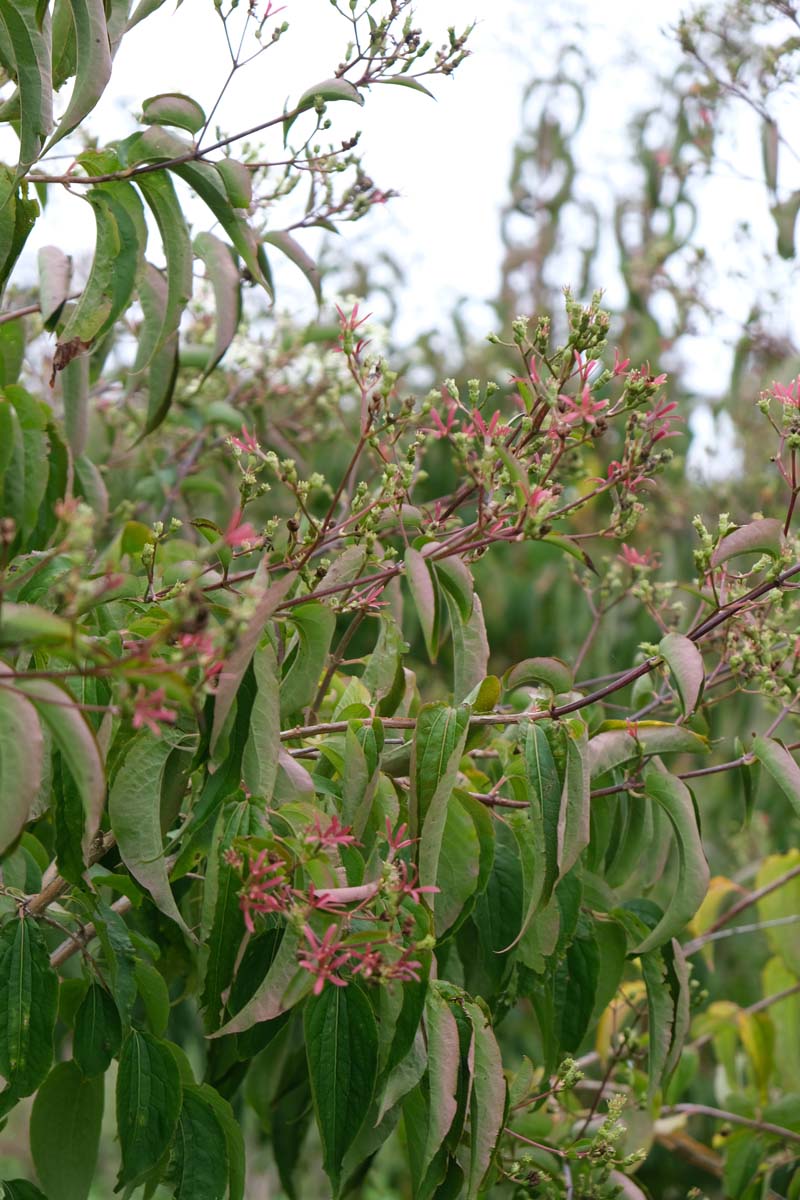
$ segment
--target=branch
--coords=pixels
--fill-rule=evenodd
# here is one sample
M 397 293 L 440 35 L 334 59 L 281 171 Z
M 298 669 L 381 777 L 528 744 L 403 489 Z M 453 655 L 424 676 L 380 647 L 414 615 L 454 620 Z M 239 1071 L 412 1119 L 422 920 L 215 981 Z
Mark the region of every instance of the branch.
M 70 889 L 71 883 L 57 874 L 51 881 L 44 886 L 41 892 L 23 901 L 23 910 L 30 916 L 41 915 L 53 903 Z M 96 837 L 90 850 L 88 866 L 101 860 L 110 849 L 116 844 L 114 835 L 110 833 L 104 834 L 100 832 Z
M 722 928 L 750 906 L 800 875 L 800 865 L 797 865 L 776 879 L 744 896 L 727 910 L 701 935 L 684 945 L 683 950 L 684 954 L 688 956 L 694 954 Z
M 681 1103 L 661 1109 L 661 1117 L 680 1114 L 693 1115 L 703 1115 L 756 1130 L 787 1141 L 800 1144 L 800 1134 L 788 1128 L 771 1123 L 743 1117 L 735 1113 L 700 1104 L 688 1103 Z
M 84 948 L 96 935 L 96 927 L 92 922 L 80 927 L 76 933 L 72 934 L 59 945 L 50 955 L 50 966 L 55 969 L 59 967 L 76 953 Z M 123 914 L 133 906 L 130 897 L 122 896 L 111 905 L 111 909 L 118 914 Z

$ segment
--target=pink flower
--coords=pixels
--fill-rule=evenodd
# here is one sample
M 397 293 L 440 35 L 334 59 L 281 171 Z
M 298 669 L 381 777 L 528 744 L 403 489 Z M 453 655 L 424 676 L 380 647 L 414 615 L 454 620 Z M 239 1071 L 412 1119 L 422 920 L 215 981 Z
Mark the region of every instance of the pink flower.
M 241 523 L 242 514 L 240 509 L 232 517 L 223 535 L 223 540 L 225 544 L 233 548 L 258 541 L 258 535 L 252 523 Z
M 680 431 L 670 429 L 671 421 L 681 421 L 682 419 L 676 412 L 678 405 L 676 401 L 661 404 L 644 414 L 647 425 L 655 428 L 651 434 L 653 443 L 668 437 L 680 436 Z M 663 380 L 667 377 L 662 375 L 659 379 Z
M 410 872 L 408 865 L 402 860 L 397 863 L 398 877 L 396 892 L 402 896 L 410 896 L 415 903 L 419 903 L 422 894 L 437 893 L 441 890 L 437 887 L 431 885 L 419 886 L 418 881 L 418 872 L 416 867 L 412 867 Z
M 453 431 L 457 410 L 455 403 L 451 399 L 449 403 L 446 407 L 446 423 L 442 421 L 441 417 L 438 411 L 434 409 L 431 410 L 430 415 L 435 428 L 429 427 L 422 428 L 421 431 L 439 440 L 450 436 L 451 432 Z
M 771 394 L 784 405 L 788 405 L 796 408 L 800 407 L 800 374 L 787 387 L 776 381 L 772 383 Z
M 621 552 L 618 556 L 621 561 L 632 567 L 638 567 L 651 568 L 658 565 L 658 556 L 652 551 L 640 552 L 624 543 L 622 543 Z
M 506 436 L 509 432 L 509 426 L 499 424 L 501 416 L 500 412 L 496 409 L 487 425 L 478 409 L 472 409 L 472 423 L 464 429 L 464 433 L 468 436 L 475 436 L 479 433 L 486 445 L 500 437 Z
M 382 974 L 385 965 L 383 957 L 380 952 L 368 944 L 362 951 L 353 951 L 352 956 L 358 960 L 356 965 L 352 969 L 354 975 L 359 974 L 366 979 Z
M 608 400 L 593 401 L 590 385 L 584 384 L 579 401 L 565 394 L 560 394 L 557 399 L 565 406 L 567 411 L 559 415 L 561 422 L 570 425 L 583 422 L 592 427 L 596 424 L 596 416 L 607 408 L 609 404 Z
M 408 826 L 405 822 L 400 825 L 393 832 L 390 820 L 387 816 L 385 824 L 386 832 L 386 839 L 391 850 L 397 852 L 402 849 L 411 846 L 417 839 L 407 838 Z
M 341 826 L 338 817 L 335 813 L 323 830 L 319 814 L 316 814 L 313 826 L 308 827 L 304 839 L 306 843 L 314 844 L 326 848 L 331 848 L 342 845 L 360 845 L 351 831 L 351 827 Z
M 242 438 L 230 437 L 229 440 L 231 444 L 243 452 L 254 454 L 258 453 L 260 448 L 254 433 L 249 433 L 244 423 L 242 426 Z
M 351 959 L 351 953 L 337 939 L 337 926 L 333 924 L 329 925 L 322 939 L 317 938 L 310 926 L 306 924 L 304 928 L 304 935 L 309 944 L 310 949 L 302 949 L 298 952 L 299 966 L 314 974 L 313 995 L 319 995 L 328 981 L 338 987 L 347 987 L 347 982 L 334 973 Z
M 421 977 L 419 973 L 422 967 L 422 962 L 410 958 L 412 951 L 407 948 L 396 962 L 385 964 L 383 975 L 387 979 L 395 979 L 404 982 L 421 982 Z
M 132 723 L 134 729 L 139 729 L 145 727 L 156 737 L 160 737 L 161 733 L 159 722 L 174 723 L 177 719 L 177 713 L 172 709 L 162 706 L 166 697 L 164 688 L 159 688 L 149 692 L 145 690 L 144 685 L 140 685 L 134 699 L 134 711 Z
M 615 348 L 615 358 L 613 372 L 614 376 L 618 376 L 626 372 L 626 371 L 630 365 L 630 358 L 622 359 L 620 356 L 619 350 Z
M 240 907 L 243 913 L 245 925 L 249 932 L 254 932 L 253 913 L 285 912 L 290 900 L 290 891 L 285 876 L 285 867 L 282 860 L 271 860 L 268 850 L 264 849 L 250 865 L 247 879 L 239 897 Z

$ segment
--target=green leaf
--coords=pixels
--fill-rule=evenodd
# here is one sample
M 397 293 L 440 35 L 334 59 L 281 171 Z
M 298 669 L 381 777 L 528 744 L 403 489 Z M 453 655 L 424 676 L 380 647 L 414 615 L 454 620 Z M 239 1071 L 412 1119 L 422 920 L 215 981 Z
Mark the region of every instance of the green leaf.
M 152 963 L 139 958 L 135 965 L 135 977 L 138 991 L 141 998 L 151 1032 L 160 1037 L 165 1033 L 170 1015 L 170 1003 L 168 987 L 163 975 Z
M 800 189 L 796 189 L 783 201 L 774 205 L 770 209 L 777 231 L 777 252 L 783 259 L 793 259 L 796 253 L 795 234 L 798 212 L 800 212 Z
M 97 1161 L 104 1102 L 104 1081 L 101 1075 L 87 1079 L 73 1061 L 59 1062 L 52 1070 L 36 1095 L 31 1113 L 30 1128 L 30 1148 L 36 1171 L 51 1200 L 88 1200 Z
M 509 691 L 522 686 L 537 686 L 544 684 L 554 694 L 569 692 L 573 685 L 573 673 L 566 663 L 557 658 L 540 657 L 525 660 L 510 669 L 503 677 L 504 688 Z
M 252 201 L 253 190 L 252 185 L 253 172 L 244 164 L 231 158 L 224 158 L 214 163 L 225 186 L 229 201 L 234 208 L 248 209 Z
M 202 129 L 206 122 L 206 116 L 201 106 L 190 97 L 182 93 L 174 92 L 161 94 L 145 99 L 142 104 L 142 121 L 147 124 L 165 125 L 181 128 L 191 133 L 196 133 Z
M 436 99 L 433 93 L 416 79 L 400 76 L 376 80 L 377 83 L 399 86 L 411 89 L 427 96 L 432 99 Z
M 796 916 L 800 911 L 800 876 L 794 876 L 757 901 L 759 921 L 766 922 Z M 783 926 L 774 926 L 763 931 L 773 952 L 778 954 L 787 968 L 800 978 L 800 943 L 796 926 L 790 924 Z M 800 865 L 800 851 L 793 849 L 784 854 L 769 855 L 761 864 L 755 882 L 758 890 L 774 882 Z
M 70 361 L 61 371 L 61 383 L 64 411 L 64 424 L 68 444 L 74 458 L 80 458 L 84 453 L 88 436 L 90 368 L 89 356 L 83 352 Z
M 291 645 L 289 649 L 290 661 L 280 686 L 280 717 L 285 718 L 305 707 L 313 701 L 328 654 L 336 623 L 335 615 L 331 608 L 318 601 L 311 601 L 292 608 L 287 615 L 296 628 L 297 636 L 293 657 Z
M 467 902 L 475 893 L 479 883 L 482 853 L 479 833 L 470 811 L 459 794 L 448 804 L 437 873 L 437 885 L 439 889 L 435 912 L 435 929 L 437 937 L 441 939 L 447 930 L 457 922 Z
M 93 261 L 88 280 L 77 303 L 70 313 L 59 339 L 59 347 L 68 347 L 73 344 L 83 343 L 88 346 L 106 325 L 112 314 L 115 296 L 116 270 L 118 260 L 122 252 L 122 238 L 117 218 L 107 194 L 98 188 L 93 188 L 83 197 L 92 207 L 96 224 L 96 241 Z
M 0 1114 L 4 1114 L 21 1097 L 29 1095 L 36 1090 L 48 1074 L 53 1056 L 53 1037 L 57 1008 L 58 982 L 55 972 L 51 967 L 43 935 L 34 920 L 13 918 L 0 930 L 0 1074 L 6 1079 L 6 1090 L 0 1094 Z
M 415 823 L 420 835 L 419 856 L 419 876 L 423 886 L 435 886 L 446 818 L 469 728 L 470 708 L 466 706 L 455 708 L 440 704 L 423 706 L 418 716 L 412 753 L 413 802 L 415 809 Z M 432 894 L 428 899 L 432 907 L 435 898 Z
M 149 339 L 151 358 L 156 349 L 177 338 L 181 319 L 192 294 L 192 247 L 186 221 L 172 181 L 166 172 L 159 171 L 138 176 L 135 183 L 153 214 L 160 233 L 166 264 L 167 289 L 165 303 L 155 278 L 155 268 L 144 268 L 139 277 L 138 285 L 146 322 L 154 323 L 154 313 L 160 308 L 162 315 L 161 330 L 157 340 Z M 150 359 L 137 355 L 135 366 L 140 372 Z M 152 311 L 148 315 L 148 303 Z
M 25 351 L 25 327 L 22 320 L 17 320 L 0 325 L 0 387 L 4 387 L 10 384 L 15 384 L 19 378 L 23 366 Z
M 405 573 L 422 631 L 429 659 L 432 663 L 436 661 L 438 649 L 438 603 L 436 586 L 429 564 L 420 552 L 412 547 L 408 547 L 405 553 Z
M 456 604 L 463 621 L 468 622 L 472 612 L 474 600 L 474 585 L 470 569 L 457 555 L 432 562 L 432 569 L 443 590 Z
M 469 618 L 465 621 L 458 606 L 449 592 L 445 592 L 446 603 L 449 611 L 452 633 L 454 668 L 454 699 L 460 703 L 470 696 L 486 677 L 490 652 L 480 597 L 475 596 Z
M 238 642 L 229 656 L 219 677 L 215 695 L 214 714 L 210 742 L 210 752 L 213 753 L 246 670 L 249 665 L 267 622 L 273 614 L 295 581 L 295 573 L 289 572 L 270 586 L 266 586 L 266 572 L 260 578 L 264 590 L 246 627 L 239 636 Z
M 245 1185 L 245 1150 L 243 1137 L 239 1123 L 235 1117 L 230 1104 L 211 1087 L 203 1083 L 198 1090 L 206 1102 L 213 1110 L 225 1138 L 228 1168 L 228 1200 L 243 1200 Z
M 40 1190 L 33 1184 L 25 1180 L 5 1180 L 2 1184 L 4 1189 L 3 1196 L 3 1200 L 48 1200 Z
M 767 554 L 776 559 L 783 553 L 784 540 L 782 520 L 774 518 L 760 518 L 740 527 L 722 539 L 712 554 L 711 563 L 712 567 L 717 567 L 733 558 L 743 554 Z
M 46 24 L 39 21 L 39 0 L 0 0 L 0 23 L 4 27 L 14 58 L 14 69 L 20 96 L 20 153 L 16 174 L 19 179 L 40 156 L 46 137 L 52 126 L 52 88 L 49 34 L 49 13 Z
M 278 668 L 275 652 L 271 644 L 268 643 L 254 652 L 253 667 L 258 690 L 251 710 L 249 735 L 244 751 L 242 765 L 242 779 L 249 792 L 269 803 L 272 797 L 278 770 L 278 758 L 280 750 L 280 724 Z
M 677 633 L 670 633 L 659 643 L 659 651 L 667 664 L 675 682 L 681 706 L 681 710 L 684 716 L 691 714 L 699 703 L 704 684 L 705 674 L 703 658 L 696 645 L 689 638 Z
M 39 285 L 39 302 L 42 319 L 45 329 L 53 330 L 69 294 L 72 269 L 72 261 L 59 247 L 50 245 L 39 248 L 37 258 Z
M 84 861 L 88 860 L 89 849 L 99 827 L 105 803 L 106 786 L 104 765 L 94 732 L 67 689 L 56 683 L 42 679 L 25 678 L 17 680 L 15 686 L 25 694 L 37 710 L 40 718 L 48 728 L 55 746 L 61 753 L 82 799 L 84 811 L 84 828 L 82 844 Z
M 564 958 L 559 965 L 555 986 L 560 989 L 560 1002 L 558 1006 L 560 1051 L 571 1053 L 577 1052 L 588 1030 L 594 1009 L 600 968 L 600 957 L 598 945 L 591 928 L 579 919 L 578 933 L 568 947 Z
M 283 137 L 285 146 L 289 132 L 297 117 L 300 113 L 314 107 L 318 97 L 325 103 L 340 101 L 350 101 L 363 106 L 364 98 L 355 86 L 347 80 L 339 78 L 331 78 L 323 81 L 305 91 L 298 102 L 292 115 L 285 119 L 283 125 Z
M 136 955 L 128 929 L 122 917 L 111 907 L 100 900 L 94 900 L 94 922 L 98 938 L 101 944 L 114 1000 L 123 1022 L 127 1027 L 136 995 L 135 970 Z
M 93 983 L 88 988 L 76 1012 L 73 1045 L 73 1058 L 84 1075 L 90 1077 L 103 1074 L 119 1050 L 122 1035 L 120 1017 L 115 1001 L 102 985 Z
M 159 909 L 178 924 L 188 938 L 195 940 L 178 909 L 171 891 L 163 845 L 160 805 L 162 783 L 167 760 L 172 751 L 172 745 L 164 738 L 157 739 L 144 729 L 134 738 L 114 779 L 109 796 L 109 815 L 111 828 L 116 838 L 120 856 L 133 877 L 148 891 Z
M 207 276 L 213 289 L 216 321 L 214 345 L 204 372 L 207 376 L 225 354 L 237 330 L 241 316 L 241 294 L 239 269 L 229 246 L 210 233 L 204 232 L 197 235 L 193 244 L 194 252 L 206 265 Z
M 693 800 L 689 790 L 683 782 L 663 769 L 653 765 L 645 770 L 645 794 L 662 808 L 670 820 L 675 835 L 678 865 L 675 891 L 659 922 L 641 942 L 634 952 L 641 954 L 658 946 L 680 933 L 698 910 L 708 890 L 709 872 L 702 845 Z
M 503 1126 L 506 1103 L 506 1081 L 503 1073 L 501 1056 L 494 1033 L 483 1012 L 473 1001 L 466 1001 L 463 1007 L 472 1024 L 474 1033 L 470 1117 L 470 1160 L 466 1195 L 468 1200 L 475 1200 L 490 1166 L 496 1145 Z
M 104 0 L 67 0 L 73 19 L 76 49 L 75 81 L 68 106 L 46 148 L 47 151 L 76 128 L 94 108 L 103 94 L 111 76 L 112 64 Z
M 309 999 L 304 1013 L 304 1030 L 309 1073 L 316 1117 L 323 1148 L 325 1170 L 331 1181 L 334 1193 L 338 1194 L 342 1160 L 362 1124 L 370 1106 L 377 1072 L 378 1036 L 371 1005 L 359 985 L 352 983 L 345 987 L 325 986 L 320 994 Z
M 0 854 L 4 853 L 20 834 L 29 817 L 32 806 L 37 797 L 41 780 L 44 745 L 42 730 L 34 707 L 25 697 L 17 692 L 0 687 L 0 795 L 4 799 L 0 808 Z M 4 663 L 0 662 L 0 681 L 10 670 Z
M 223 1200 L 228 1186 L 228 1143 L 214 1106 L 208 1099 L 210 1088 L 190 1085 L 183 1087 L 183 1100 L 176 1131 L 169 1177 L 175 1184 L 175 1200 Z
M 454 1121 L 458 1106 L 457 1096 L 460 1055 L 458 1026 L 446 1000 L 435 985 L 428 990 L 425 1003 L 425 1027 L 427 1038 L 429 1101 L 429 1119 L 425 1146 L 419 1171 L 420 1177 L 425 1176 Z
M 752 753 L 779 787 L 790 802 L 796 813 L 800 814 L 800 768 L 792 756 L 778 740 L 759 736 L 753 740 Z
M 592 780 L 617 767 L 638 759 L 644 755 L 662 755 L 672 753 L 707 753 L 710 749 L 708 739 L 682 726 L 652 721 L 639 721 L 636 725 L 637 737 L 633 737 L 623 722 L 606 722 L 599 732 L 594 734 L 588 744 L 588 757 Z
M 689 1027 L 689 992 L 687 967 L 679 942 L 674 941 L 640 956 L 640 961 L 647 993 L 648 1013 L 648 1058 L 649 1096 L 651 1097 L 667 1083 L 679 1060 L 685 1037 Z
M 123 1044 L 120 1056 L 116 1088 L 117 1127 L 122 1157 L 119 1183 L 135 1184 L 143 1179 L 159 1162 L 173 1138 L 181 1111 L 182 1089 L 178 1065 L 167 1044 L 149 1034 L 132 1030 Z
M 540 897 L 532 897 L 532 905 L 548 902 L 559 876 L 559 827 L 564 775 L 557 762 L 554 747 L 559 758 L 563 760 L 563 731 L 550 721 L 536 721 L 529 724 L 525 740 L 525 758 L 527 778 L 531 788 L 531 809 L 535 824 L 543 830 L 541 852 L 544 859 L 544 875 Z M 523 932 L 533 914 L 530 910 L 523 924 Z
M 284 1004 L 289 986 L 298 974 L 297 953 L 300 939 L 296 929 L 287 926 L 277 951 L 269 966 L 265 976 L 243 1008 L 218 1030 L 208 1036 L 214 1037 L 243 1032 L 260 1022 L 271 1021 L 287 1010 L 289 1004 Z
M 13 385 L 5 387 L 5 397 L 11 401 L 12 451 L 5 475 L 4 502 L 6 514 L 14 517 L 24 537 L 28 537 L 35 529 L 40 518 L 40 510 L 47 491 L 49 472 L 47 426 L 50 414 L 49 409 L 20 386 Z
M 263 240 L 276 247 L 301 271 L 308 281 L 313 291 L 318 304 L 322 304 L 321 279 L 319 269 L 314 260 L 288 231 L 279 231 L 265 234 Z

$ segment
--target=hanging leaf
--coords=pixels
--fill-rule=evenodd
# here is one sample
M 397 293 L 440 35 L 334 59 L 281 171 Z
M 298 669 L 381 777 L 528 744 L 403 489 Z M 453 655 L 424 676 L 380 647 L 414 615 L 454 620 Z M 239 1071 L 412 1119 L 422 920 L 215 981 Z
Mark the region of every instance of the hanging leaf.
M 6 1081 L 6 1088 L 0 1095 L 0 1116 L 6 1113 L 19 1098 L 32 1094 L 47 1076 L 53 1058 L 53 1036 L 57 1007 L 58 979 L 50 964 L 43 936 L 35 921 L 29 918 L 8 920 L 0 933 L 0 1073 Z
M 217 161 L 215 165 L 226 189 L 229 201 L 234 208 L 243 209 L 248 209 L 252 201 L 253 189 L 252 185 L 253 173 L 245 164 L 230 158 L 224 158 Z
M 72 260 L 57 247 L 49 245 L 40 248 L 37 257 L 39 284 L 39 300 L 41 316 L 45 329 L 50 330 L 54 329 L 68 296 L 72 271 Z
M 717 567 L 733 558 L 743 554 L 767 554 L 774 558 L 778 558 L 783 550 L 784 539 L 782 522 L 775 518 L 760 518 L 740 527 L 722 539 L 712 554 L 711 563 L 712 567 Z
M 117 1126 L 122 1158 L 119 1183 L 135 1185 L 157 1166 L 172 1140 L 181 1110 L 182 1088 L 177 1062 L 167 1044 L 149 1034 L 131 1030 L 123 1044 L 117 1073 L 116 1096 Z
M 32 1108 L 30 1124 L 30 1148 L 37 1174 L 52 1200 L 87 1200 L 91 1189 L 97 1161 L 104 1102 L 104 1082 L 102 1076 L 87 1079 L 73 1061 L 59 1062 L 52 1070 L 38 1091 Z
M 277 775 L 280 744 L 279 672 L 275 651 L 271 644 L 267 644 L 255 651 L 252 659 L 257 688 L 250 718 L 250 728 L 242 763 L 242 776 L 244 784 L 250 793 L 261 798 L 267 803 L 271 800 Z
M 157 349 L 177 338 L 181 318 L 192 295 L 192 247 L 186 221 L 173 184 L 167 173 L 160 171 L 137 176 L 136 185 L 155 218 L 161 238 L 166 264 L 166 301 L 155 277 L 155 268 L 143 268 L 139 275 L 138 286 L 148 332 L 148 354 L 136 357 L 135 366 L 137 371 L 143 370 Z M 155 314 L 160 311 L 162 316 L 161 331 L 155 340 L 150 331 L 155 322 Z
M 112 64 L 104 0 L 67 0 L 72 15 L 76 50 L 75 81 L 68 106 L 46 148 L 47 151 L 75 129 L 94 108 L 103 94 L 111 76 Z
M 570 692 L 573 685 L 573 675 L 571 669 L 561 659 L 544 657 L 527 659 L 513 667 L 503 676 L 504 687 L 508 691 L 525 686 L 539 686 L 543 684 L 554 694 Z
M 165 125 L 180 128 L 192 133 L 198 133 L 206 123 L 206 116 L 200 105 L 190 97 L 182 93 L 175 92 L 159 94 L 144 100 L 142 104 L 142 121 L 147 124 Z
M 89 986 L 76 1012 L 73 1042 L 73 1055 L 76 1063 L 86 1078 L 102 1075 L 108 1068 L 112 1059 L 119 1051 L 122 1033 L 119 1013 L 114 999 L 101 985 L 94 983 Z
M 239 1122 L 234 1115 L 230 1104 L 213 1087 L 203 1084 L 198 1090 L 206 1102 L 213 1110 L 225 1138 L 228 1169 L 228 1200 L 244 1200 L 245 1186 L 245 1153 L 244 1142 Z
M 662 808 L 670 820 L 676 841 L 678 867 L 675 891 L 658 923 L 635 949 L 639 955 L 657 947 L 682 932 L 699 908 L 706 894 L 710 876 L 701 841 L 692 796 L 685 784 L 662 768 L 651 766 L 645 770 L 645 794 Z
M 635 727 L 636 736 L 631 735 L 625 722 L 607 722 L 588 742 L 588 756 L 592 780 L 616 768 L 643 756 L 676 753 L 708 753 L 710 746 L 706 738 L 682 726 L 662 722 L 638 721 Z M 608 728 L 616 725 L 620 727 Z
M 318 601 L 311 601 L 292 608 L 288 615 L 296 630 L 297 636 L 294 650 L 280 687 L 280 710 L 282 718 L 286 718 L 310 704 L 314 699 L 321 674 L 324 669 L 335 627 L 336 619 L 332 609 Z
M 649 1093 L 651 1097 L 666 1084 L 678 1063 L 689 1027 L 689 994 L 688 971 L 679 943 L 674 940 L 660 948 L 641 954 L 641 965 L 647 992 L 648 1012 L 648 1063 Z
M 438 600 L 436 586 L 428 563 L 421 553 L 412 547 L 408 547 L 405 553 L 406 576 L 417 613 L 429 658 L 432 663 L 436 661 L 438 650 Z
M 460 1052 L 458 1026 L 446 1000 L 435 986 L 429 989 L 425 1003 L 425 1027 L 427 1039 L 429 1103 L 429 1121 L 419 1174 L 423 1179 L 440 1148 L 455 1118 L 458 1106 L 457 1091 L 460 1060 Z
M 376 1080 L 378 1040 L 375 1021 L 370 1003 L 359 986 L 353 982 L 345 988 L 326 986 L 318 996 L 310 997 L 303 1016 L 307 1059 L 317 1123 L 323 1148 L 324 1162 L 334 1193 L 338 1195 L 342 1160 L 363 1122 L 369 1108 Z
M 469 617 L 465 620 L 458 605 L 449 592 L 445 591 L 445 598 L 450 617 L 452 634 L 454 669 L 453 695 L 456 702 L 461 703 L 480 685 L 487 675 L 490 651 L 480 597 L 475 595 Z
M 473 1027 L 474 1039 L 470 1052 L 472 1080 L 470 1111 L 470 1161 L 466 1195 L 468 1200 L 476 1200 L 491 1163 L 496 1144 L 503 1127 L 506 1103 L 506 1081 L 503 1073 L 501 1056 L 494 1033 L 483 1011 L 471 1000 L 462 1005 Z
M 208 1094 L 213 1089 L 186 1084 L 183 1088 L 182 1103 L 175 1136 L 174 1154 L 170 1170 L 170 1179 L 175 1185 L 175 1200 L 224 1200 L 228 1184 L 228 1143 L 214 1107 L 209 1101 Z
M 51 71 L 49 13 L 45 12 L 45 21 L 39 19 L 39 0 L 0 0 L 0 22 L 4 28 L 14 59 L 14 70 L 20 95 L 20 153 L 16 174 L 19 179 L 39 157 L 46 137 L 52 127 L 52 84 Z
M 104 327 L 112 314 L 115 295 L 115 274 L 117 263 L 122 251 L 122 241 L 119 225 L 108 195 L 99 189 L 93 188 L 85 196 L 85 200 L 92 206 L 96 223 L 96 244 L 90 275 L 79 299 L 69 315 L 60 336 L 58 347 L 63 358 L 66 349 L 77 344 L 88 346 Z M 55 371 L 67 363 L 60 362 L 57 355 L 54 364 Z
M 297 954 L 300 938 L 295 930 L 287 927 L 276 953 L 270 964 L 265 976 L 243 1008 L 219 1029 L 208 1036 L 214 1037 L 243 1032 L 258 1023 L 273 1020 L 285 1011 L 284 1000 L 290 983 L 298 973 Z
M 659 651 L 668 666 L 675 683 L 680 701 L 682 714 L 686 716 L 692 713 L 699 703 L 705 681 L 705 670 L 702 656 L 696 645 L 689 638 L 677 633 L 670 633 L 659 643 Z
M 61 385 L 64 410 L 64 422 L 67 441 L 74 458 L 80 458 L 84 453 L 88 436 L 89 416 L 89 355 L 81 354 L 71 360 L 61 371 Z
M 753 740 L 752 752 L 787 798 L 796 812 L 800 814 L 800 769 L 792 756 L 778 740 L 759 737 Z
M 109 796 L 109 813 L 110 823 L 123 861 L 133 877 L 148 891 L 158 908 L 175 922 L 190 939 L 194 938 L 177 907 L 170 887 L 161 827 L 160 799 L 164 772 L 172 747 L 166 738 L 155 739 L 146 729 L 134 738 L 116 775 Z
M 355 86 L 347 80 L 339 78 L 332 78 L 323 81 L 306 90 L 300 98 L 292 115 L 285 119 L 283 125 L 283 137 L 285 146 L 291 128 L 299 114 L 312 108 L 320 101 L 326 104 L 339 101 L 347 101 L 356 103 L 363 106 L 364 98 Z
M 419 856 L 419 875 L 422 886 L 435 886 L 446 817 L 469 727 L 470 710 L 468 706 L 454 708 L 440 704 L 423 706 L 418 716 L 412 755 L 413 802 L 416 809 L 415 818 L 420 833 Z M 432 907 L 435 898 L 432 894 L 428 899 Z
M 24 696 L 15 691 L 0 687 L 0 795 L 3 799 L 0 809 L 0 854 L 4 853 L 19 835 L 28 819 L 41 782 L 44 747 L 44 739 L 35 708 Z M 0 661 L 0 680 L 11 671 L 6 665 Z
M 321 277 L 317 264 L 292 235 L 287 231 L 279 231 L 265 234 L 263 240 L 276 247 L 301 271 L 308 281 L 313 291 L 318 304 L 322 304 Z
M 239 269 L 229 247 L 212 234 L 203 232 L 197 235 L 193 243 L 194 253 L 205 262 L 208 278 L 213 288 L 216 324 L 214 345 L 203 373 L 205 377 L 209 374 L 224 355 L 234 337 L 241 318 L 241 298 Z
M 563 762 L 565 758 L 562 729 L 547 720 L 529 723 L 525 741 L 525 758 L 527 778 L 531 788 L 531 807 L 536 827 L 541 828 L 543 836 L 540 852 L 544 860 L 544 876 L 541 888 L 541 897 L 532 898 L 533 910 L 540 903 L 547 903 L 559 876 L 559 826 L 563 785 Z M 534 913 L 530 909 L 522 925 L 524 930 Z M 557 759 L 563 761 L 560 769 Z

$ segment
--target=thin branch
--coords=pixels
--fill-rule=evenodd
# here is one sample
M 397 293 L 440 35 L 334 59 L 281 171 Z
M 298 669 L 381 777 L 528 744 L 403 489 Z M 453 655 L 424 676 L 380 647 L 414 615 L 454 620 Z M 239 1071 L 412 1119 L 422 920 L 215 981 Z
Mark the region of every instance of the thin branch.
M 688 1103 L 682 1103 L 661 1109 L 661 1116 L 684 1114 L 689 1116 L 696 1115 L 704 1115 L 733 1124 L 737 1124 L 781 1139 L 785 1141 L 800 1144 L 800 1133 L 782 1126 L 768 1122 L 751 1119 L 732 1112 L 700 1104 Z
M 684 954 L 688 956 L 695 953 L 721 929 L 741 913 L 752 905 L 800 875 L 800 865 L 796 865 L 781 876 L 744 896 L 727 910 L 701 935 L 684 945 L 683 950 Z

